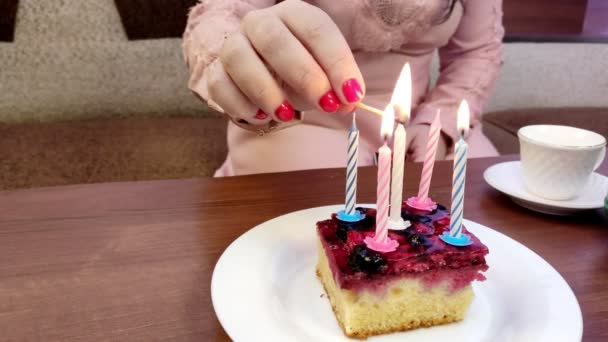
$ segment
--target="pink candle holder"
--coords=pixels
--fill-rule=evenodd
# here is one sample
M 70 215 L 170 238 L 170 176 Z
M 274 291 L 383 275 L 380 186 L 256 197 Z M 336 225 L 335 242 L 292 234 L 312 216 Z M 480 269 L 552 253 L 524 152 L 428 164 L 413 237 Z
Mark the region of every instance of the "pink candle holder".
M 383 238 L 385 239 L 378 240 L 376 236 L 372 237 L 368 237 L 364 239 L 364 242 L 369 249 L 382 253 L 387 253 L 395 251 L 399 245 L 398 242 L 388 237 Z
M 422 199 L 418 197 L 410 197 L 406 202 L 406 203 L 409 207 L 423 211 L 432 211 L 436 209 L 437 209 L 437 203 L 433 201 L 430 197 L 426 197 L 425 199 Z

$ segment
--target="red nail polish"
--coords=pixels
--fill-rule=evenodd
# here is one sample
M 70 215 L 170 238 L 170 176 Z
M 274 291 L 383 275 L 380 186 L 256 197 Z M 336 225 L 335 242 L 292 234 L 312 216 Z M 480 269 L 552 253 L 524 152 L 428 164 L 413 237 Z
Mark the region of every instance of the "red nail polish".
M 285 101 L 275 110 L 275 114 L 280 120 L 285 121 L 290 121 L 294 118 L 295 114 L 294 108 L 292 106 L 289 102 Z
M 330 90 L 321 97 L 319 101 L 319 104 L 324 111 L 328 113 L 333 113 L 337 111 L 340 105 L 340 102 L 338 98 L 336 93 L 332 90 Z
M 258 110 L 255 116 L 254 117 L 259 120 L 263 120 L 267 118 L 268 116 L 269 115 L 262 110 L 263 109 L 258 109 Z
M 362 98 L 363 92 L 357 80 L 353 78 L 354 79 L 350 79 L 343 83 L 342 89 L 345 97 L 351 103 L 359 101 Z

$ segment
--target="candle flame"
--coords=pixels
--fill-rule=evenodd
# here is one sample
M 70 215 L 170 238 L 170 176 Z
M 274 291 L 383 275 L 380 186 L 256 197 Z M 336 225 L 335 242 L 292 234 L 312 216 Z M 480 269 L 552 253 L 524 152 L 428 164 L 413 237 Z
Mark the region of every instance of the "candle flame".
M 409 63 L 406 63 L 403 68 L 397 81 L 390 102 L 393 107 L 400 122 L 407 122 L 410 116 L 412 97 L 412 82 L 411 69 Z
M 470 111 L 468 103 L 466 100 L 462 100 L 458 109 L 457 118 L 457 127 L 460 132 L 464 135 L 468 132 L 470 124 L 469 122 L 470 118 Z
M 394 124 L 395 111 L 393 106 L 389 104 L 386 108 L 384 112 L 384 114 L 382 118 L 381 129 L 381 136 L 386 139 L 390 138 L 392 135 Z

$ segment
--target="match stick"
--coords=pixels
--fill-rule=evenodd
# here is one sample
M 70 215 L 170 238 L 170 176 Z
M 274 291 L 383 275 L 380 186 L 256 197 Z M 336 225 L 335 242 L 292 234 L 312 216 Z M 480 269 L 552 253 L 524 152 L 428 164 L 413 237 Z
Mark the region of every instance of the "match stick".
M 357 106 L 358 108 L 369 112 L 380 116 L 383 116 L 383 111 L 374 107 L 367 105 L 363 103 L 360 102 L 356 104 L 356 108 Z

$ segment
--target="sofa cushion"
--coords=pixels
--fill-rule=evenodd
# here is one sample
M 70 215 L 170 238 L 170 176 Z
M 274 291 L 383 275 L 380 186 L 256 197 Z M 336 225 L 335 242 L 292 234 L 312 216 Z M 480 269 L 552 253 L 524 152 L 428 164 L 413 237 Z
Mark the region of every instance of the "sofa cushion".
M 0 189 L 8 189 L 86 183 L 196 177 L 211 175 L 224 159 L 226 154 L 226 120 L 222 117 L 202 118 L 172 118 L 113 119 L 103 119 L 54 123 L 19 124 L 11 125 L 0 123 Z

